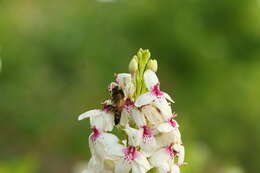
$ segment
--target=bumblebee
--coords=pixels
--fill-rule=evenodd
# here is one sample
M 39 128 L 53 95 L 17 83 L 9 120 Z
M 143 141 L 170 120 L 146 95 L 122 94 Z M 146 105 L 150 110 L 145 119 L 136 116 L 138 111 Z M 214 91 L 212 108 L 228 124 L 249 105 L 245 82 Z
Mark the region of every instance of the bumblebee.
M 123 109 L 124 105 L 124 96 L 125 98 L 123 90 L 117 85 L 116 85 L 112 87 L 110 93 L 111 91 L 111 98 L 112 102 L 111 111 L 114 112 L 114 119 L 115 125 L 119 124 L 121 117 L 121 113 Z

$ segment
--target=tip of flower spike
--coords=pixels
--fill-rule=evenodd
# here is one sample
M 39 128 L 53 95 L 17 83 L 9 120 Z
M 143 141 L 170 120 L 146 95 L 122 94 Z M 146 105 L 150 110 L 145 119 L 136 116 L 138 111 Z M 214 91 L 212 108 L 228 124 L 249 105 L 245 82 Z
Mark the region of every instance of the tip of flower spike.
M 151 56 L 151 54 L 149 50 L 147 49 L 143 50 L 141 47 L 137 53 L 137 58 L 142 61 L 142 62 L 146 64 L 149 59 Z

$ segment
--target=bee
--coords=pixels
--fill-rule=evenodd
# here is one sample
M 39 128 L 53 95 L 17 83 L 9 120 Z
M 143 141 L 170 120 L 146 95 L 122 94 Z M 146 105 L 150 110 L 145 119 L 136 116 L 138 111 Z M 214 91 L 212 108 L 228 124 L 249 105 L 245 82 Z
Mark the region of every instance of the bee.
M 123 109 L 124 105 L 124 96 L 125 98 L 123 90 L 117 85 L 115 85 L 110 88 L 111 98 L 112 102 L 111 111 L 114 112 L 114 119 L 115 125 L 119 124 L 121 117 L 121 113 Z

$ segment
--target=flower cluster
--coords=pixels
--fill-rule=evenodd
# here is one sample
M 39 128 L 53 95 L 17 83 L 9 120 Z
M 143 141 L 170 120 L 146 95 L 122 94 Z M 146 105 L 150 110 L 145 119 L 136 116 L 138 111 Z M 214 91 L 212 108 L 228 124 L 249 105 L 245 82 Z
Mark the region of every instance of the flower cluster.
M 156 74 L 157 68 L 157 61 L 150 59 L 150 51 L 140 49 L 130 62 L 129 67 L 130 73 L 124 73 L 116 74 L 116 80 L 109 85 L 108 90 L 110 94 L 110 98 L 102 103 L 102 108 L 88 111 L 80 115 L 78 119 L 81 120 L 89 117 L 92 131 L 89 137 L 89 145 L 92 156 L 84 173 L 150 173 L 154 172 L 165 173 L 180 173 L 180 168 L 184 163 L 184 148 L 182 144 L 180 131 L 179 130 L 179 125 L 175 119 L 176 115 L 172 112 L 171 105 L 174 102 L 168 94 L 160 90 L 160 84 Z

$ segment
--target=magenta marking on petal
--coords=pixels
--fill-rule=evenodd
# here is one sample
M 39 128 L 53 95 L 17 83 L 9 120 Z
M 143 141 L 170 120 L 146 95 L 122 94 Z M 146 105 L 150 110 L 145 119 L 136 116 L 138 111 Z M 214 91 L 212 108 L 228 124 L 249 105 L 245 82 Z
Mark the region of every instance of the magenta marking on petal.
M 143 137 L 144 143 L 150 142 L 149 141 L 152 137 L 152 129 L 146 126 L 141 127 L 143 128 Z
M 129 98 L 127 98 L 124 103 L 124 108 L 128 111 L 134 106 L 134 102 Z
M 90 137 L 93 143 L 94 142 L 95 142 L 100 135 L 101 135 L 101 131 L 95 127 L 92 128 L 92 133 Z
M 158 97 L 163 97 L 164 95 L 164 94 L 161 90 L 160 92 L 160 87 L 159 83 L 155 85 L 152 87 L 151 93 L 155 96 Z
M 165 148 L 168 155 L 172 158 L 174 157 L 176 153 L 173 149 L 173 147 L 174 146 L 170 145 Z
M 125 160 L 130 161 L 135 159 L 139 156 L 139 152 L 137 152 L 135 147 L 133 146 L 128 146 L 128 147 L 123 149 L 124 156 Z
M 168 120 L 168 122 L 171 126 L 175 128 L 176 126 L 177 128 L 177 122 L 172 118 Z
M 104 104 L 103 107 L 102 111 L 104 112 L 108 112 L 110 108 L 110 105 L 106 104 Z

